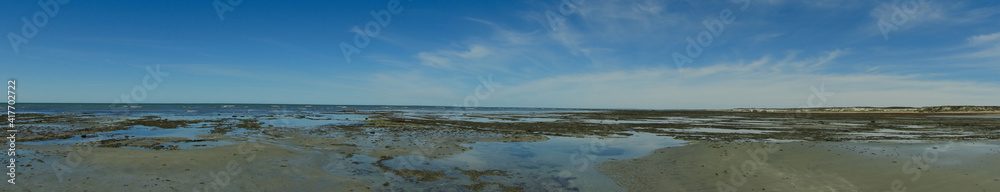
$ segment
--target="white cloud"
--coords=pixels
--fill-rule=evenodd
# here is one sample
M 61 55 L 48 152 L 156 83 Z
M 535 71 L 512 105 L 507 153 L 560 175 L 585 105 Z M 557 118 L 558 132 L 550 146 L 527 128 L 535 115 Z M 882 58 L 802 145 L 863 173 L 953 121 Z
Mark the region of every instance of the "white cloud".
M 967 58 L 965 59 L 974 58 L 987 58 L 1000 57 L 1000 44 L 995 45 L 987 47 L 974 52 L 969 53 L 969 54 L 962 55 L 958 58 Z M 996 63 L 991 61 L 991 62 L 988 63 L 996 67 Z
M 422 52 L 417 54 L 418 59 L 420 59 L 422 64 L 432 67 L 441 68 L 447 68 L 451 67 L 451 61 L 440 54 L 424 52 Z
M 439 68 L 456 68 L 454 61 L 461 61 L 461 64 L 468 64 L 472 60 L 483 58 L 492 54 L 492 51 L 487 47 L 480 45 L 474 45 L 465 50 L 458 51 L 454 50 L 443 50 L 432 52 L 421 52 L 417 54 L 417 58 L 421 61 L 422 64 L 432 67 Z
M 695 108 L 772 107 L 804 107 L 814 87 L 824 87 L 827 91 L 836 93 L 822 106 L 916 106 L 970 104 L 979 105 L 1000 105 L 1000 100 L 994 96 L 1000 93 L 1000 85 L 971 81 L 939 80 L 927 74 L 886 74 L 882 66 L 868 66 L 857 74 L 830 73 L 824 69 L 836 64 L 837 60 L 852 54 L 852 49 L 837 49 L 826 52 L 793 51 L 785 55 L 762 56 L 758 59 L 745 62 L 708 64 L 685 69 L 682 73 L 673 68 L 653 67 L 647 63 L 633 63 L 634 59 L 623 62 L 609 62 L 622 55 L 613 48 L 640 47 L 662 43 L 659 48 L 669 51 L 673 48 L 668 42 L 681 41 L 692 29 L 701 30 L 700 19 L 692 19 L 685 15 L 665 12 L 666 3 L 652 1 L 630 2 L 589 1 L 578 7 L 577 15 L 567 16 L 567 25 L 553 32 L 546 27 L 530 32 L 519 32 L 486 20 L 468 19 L 493 27 L 494 33 L 462 41 L 457 47 L 419 53 L 415 56 L 425 65 L 436 68 L 464 69 L 508 66 L 511 58 L 519 57 L 543 64 L 547 67 L 569 65 L 567 61 L 577 62 L 581 55 L 595 63 L 604 61 L 610 65 L 625 66 L 603 68 L 598 72 L 589 67 L 579 71 L 591 71 L 580 73 L 545 74 L 551 76 L 534 79 L 524 78 L 539 76 L 496 72 L 494 78 L 506 85 L 487 100 L 482 102 L 482 106 L 602 107 L 607 108 L 653 108 L 670 109 Z M 927 4 L 901 28 L 932 27 L 955 18 L 946 14 L 954 8 L 941 5 Z M 975 45 L 1000 41 L 1000 33 L 968 37 L 969 43 Z M 447 86 L 435 84 L 410 85 L 405 81 L 380 81 L 388 84 L 397 83 L 398 87 L 427 86 L 438 92 L 448 92 Z M 435 98 L 448 97 L 460 100 L 470 91 L 452 90 L 449 96 L 422 92 Z M 789 34 L 784 33 L 764 32 L 750 39 L 759 42 Z M 984 55 L 1000 56 L 1000 48 L 982 50 Z M 561 52 L 553 52 L 551 47 L 565 48 L 577 58 Z M 453 99 L 443 101 L 440 105 L 454 104 Z M 617 54 L 594 54 L 600 51 Z M 629 52 L 625 56 L 643 55 Z
M 951 14 L 955 12 L 962 12 L 955 7 L 929 1 L 911 0 L 896 0 L 890 3 L 882 3 L 874 7 L 869 13 L 873 19 L 873 25 L 862 26 L 862 28 L 868 30 L 872 36 L 882 36 L 886 32 L 890 37 L 894 33 L 899 33 L 908 31 L 916 33 L 910 29 L 924 27 L 933 27 L 938 28 L 962 24 L 970 22 L 970 20 L 964 19 L 960 16 Z M 907 7 L 914 7 L 911 5 L 918 5 L 911 9 L 907 9 Z
M 491 54 L 491 51 L 485 47 L 480 45 L 474 45 L 476 46 L 472 46 L 467 52 L 454 53 L 458 56 L 465 59 L 472 59 L 481 58 Z
M 1000 32 L 996 33 L 972 36 L 967 38 L 968 44 L 965 48 L 974 49 L 965 54 L 961 54 L 952 58 L 967 59 L 992 58 L 1000 57 Z M 995 62 L 989 60 L 986 65 L 996 66 Z
M 526 17 L 539 23 L 545 34 L 544 42 L 553 41 L 575 56 L 584 57 L 595 63 L 613 63 L 614 58 L 608 57 L 608 53 L 621 53 L 616 51 L 623 46 L 633 47 L 638 46 L 660 47 L 683 43 L 683 36 L 676 36 L 691 31 L 701 30 L 701 19 L 690 19 L 687 13 L 665 11 L 670 3 L 652 0 L 643 1 L 585 1 L 576 7 L 575 11 L 563 16 L 554 2 L 547 10 L 566 18 L 556 30 L 550 29 L 550 22 L 543 11 L 529 13 Z
M 619 108 L 653 108 L 670 109 L 703 108 L 766 107 L 798 107 L 807 106 L 807 100 L 812 93 L 811 87 L 825 87 L 825 91 L 837 93 L 822 106 L 917 106 L 965 104 L 974 105 L 1000 105 L 1000 99 L 994 96 L 1000 93 L 1000 86 L 993 84 L 961 81 L 929 80 L 926 75 L 844 74 L 840 75 L 793 72 L 783 72 L 788 70 L 765 70 L 783 62 L 802 63 L 828 62 L 835 57 L 836 51 L 825 57 L 792 61 L 771 61 L 765 58 L 746 64 L 724 64 L 686 70 L 682 73 L 668 68 L 661 68 L 564 75 L 540 79 L 520 84 L 509 85 L 497 92 L 487 104 L 507 106 L 590 107 Z M 787 64 L 785 68 L 795 68 Z
M 558 40 L 547 37 L 548 33 L 542 33 L 537 31 L 522 32 L 485 20 L 470 18 L 465 19 L 489 27 L 493 32 L 461 40 L 451 45 L 454 47 L 438 48 L 418 53 L 414 55 L 420 64 L 437 69 L 443 69 L 476 73 L 493 72 L 505 72 L 513 70 L 525 70 L 525 68 L 511 69 L 507 67 L 529 63 L 552 65 L 558 65 L 564 62 L 565 54 L 554 47 L 559 45 Z
M 997 33 L 980 35 L 969 37 L 968 40 L 970 45 L 977 45 L 992 44 L 997 43 L 1000 39 L 1000 32 Z

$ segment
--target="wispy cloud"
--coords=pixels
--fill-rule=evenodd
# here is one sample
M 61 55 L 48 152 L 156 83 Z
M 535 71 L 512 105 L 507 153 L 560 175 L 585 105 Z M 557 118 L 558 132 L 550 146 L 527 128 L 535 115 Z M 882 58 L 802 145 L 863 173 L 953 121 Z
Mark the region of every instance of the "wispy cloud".
M 997 33 L 980 35 L 973 36 L 968 38 L 969 44 L 972 45 L 980 45 L 993 44 L 1000 43 L 1000 32 Z
M 714 65 L 710 67 L 694 68 L 681 73 L 664 68 L 582 74 L 572 74 L 542 79 L 522 84 L 510 85 L 494 97 L 502 103 L 512 105 L 531 105 L 570 107 L 595 106 L 614 108 L 719 108 L 746 107 L 805 107 L 810 87 L 824 84 L 829 91 L 838 93 L 827 106 L 893 106 L 968 104 L 1000 104 L 1000 100 L 989 95 L 1000 94 L 1000 85 L 965 81 L 927 80 L 927 75 L 845 74 L 839 75 L 793 72 L 789 70 L 753 70 L 778 66 L 794 67 L 780 63 L 812 63 L 823 62 L 832 56 L 819 58 L 790 61 L 771 61 L 765 58 L 746 64 Z
M 994 58 L 1000 58 L 1000 32 L 997 33 L 976 35 L 967 38 L 967 45 L 959 47 L 968 50 L 972 50 L 954 56 L 950 56 L 949 58 L 960 59 L 971 59 Z M 996 66 L 996 63 L 990 60 L 989 64 Z
M 493 53 L 490 48 L 482 45 L 474 45 L 460 50 L 442 50 L 431 52 L 421 52 L 417 54 L 417 57 L 421 63 L 427 66 L 438 68 L 452 69 L 463 68 L 469 68 L 467 66 L 479 64 L 479 60 L 492 55 Z

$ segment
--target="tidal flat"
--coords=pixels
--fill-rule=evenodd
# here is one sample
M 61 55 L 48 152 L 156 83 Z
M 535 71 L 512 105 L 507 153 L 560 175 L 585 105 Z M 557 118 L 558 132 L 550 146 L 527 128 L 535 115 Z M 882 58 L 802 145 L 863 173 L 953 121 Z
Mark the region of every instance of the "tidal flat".
M 873 112 L 869 113 L 809 112 L 751 112 L 732 110 L 689 110 L 685 111 L 521 108 L 475 108 L 396 106 L 272 105 L 145 105 L 126 107 L 89 104 L 25 104 L 16 116 L 16 183 L 3 191 L 108 191 L 564 191 L 941 191 L 988 191 L 1000 189 L 1000 112 Z

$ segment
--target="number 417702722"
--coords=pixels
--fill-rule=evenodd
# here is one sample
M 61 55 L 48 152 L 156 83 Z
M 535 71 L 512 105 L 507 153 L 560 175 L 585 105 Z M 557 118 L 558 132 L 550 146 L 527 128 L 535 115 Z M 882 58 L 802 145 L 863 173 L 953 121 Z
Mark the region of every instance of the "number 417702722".
M 6 83 L 8 84 L 7 89 L 7 98 L 8 100 L 7 105 L 8 103 L 7 112 L 8 118 L 6 119 L 10 122 L 9 126 L 14 129 L 14 118 L 15 116 L 14 109 L 16 94 L 15 89 L 16 91 L 16 81 L 12 80 L 10 80 Z

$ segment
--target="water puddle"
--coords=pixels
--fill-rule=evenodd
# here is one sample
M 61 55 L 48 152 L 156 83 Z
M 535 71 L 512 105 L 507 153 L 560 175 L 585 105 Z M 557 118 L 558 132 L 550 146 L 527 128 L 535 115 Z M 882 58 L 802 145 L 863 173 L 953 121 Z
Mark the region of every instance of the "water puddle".
M 855 127 L 866 125 L 865 124 L 853 123 L 851 123 L 835 122 L 828 123 L 831 125 L 848 126 Z
M 348 114 L 326 114 L 322 115 L 305 115 L 298 117 L 288 117 L 266 118 L 261 119 L 258 121 L 264 122 L 264 126 L 272 125 L 276 126 L 295 127 L 312 127 L 326 125 L 342 125 L 363 124 L 365 119 L 370 117 L 366 115 Z
M 400 168 L 406 163 L 423 162 L 416 165 L 419 169 L 442 172 L 452 178 L 466 178 L 460 170 L 475 170 L 479 171 L 502 170 L 506 172 L 506 176 L 493 175 L 480 177 L 485 182 L 493 182 L 511 186 L 523 187 L 527 191 L 577 190 L 584 191 L 625 191 L 612 180 L 593 169 L 597 164 L 610 160 L 632 159 L 648 154 L 655 149 L 683 145 L 688 142 L 648 133 L 634 132 L 632 136 L 616 138 L 598 138 L 552 137 L 548 140 L 539 142 L 481 142 L 462 145 L 473 149 L 442 159 L 430 159 L 413 156 L 402 157 L 382 162 L 389 167 Z M 419 189 L 428 185 L 447 186 L 472 184 L 467 180 L 461 179 L 457 180 L 443 179 L 435 184 L 419 183 L 394 183 L 393 186 L 409 189 Z
M 954 118 L 996 118 L 1000 119 L 1000 115 L 936 115 L 928 117 L 935 117 Z
M 759 134 L 779 132 L 780 131 L 764 130 L 759 130 L 737 129 L 731 129 L 709 128 L 701 128 L 679 129 L 675 129 L 671 128 L 663 129 L 662 128 L 658 130 L 673 132 L 698 133 L 730 133 L 753 134 Z
M 152 138 L 183 138 L 191 140 L 203 140 L 195 142 L 169 142 L 161 143 L 161 145 L 176 145 L 181 149 L 201 148 L 214 147 L 233 144 L 232 142 L 226 141 L 219 141 L 205 140 L 196 136 L 201 135 L 210 135 L 211 129 L 203 128 L 191 128 L 185 127 L 179 128 L 167 129 L 137 125 L 125 130 L 119 130 L 106 132 L 102 132 L 84 135 L 75 135 L 69 138 L 61 139 L 38 141 L 29 141 L 23 143 L 30 145 L 56 145 L 65 146 L 97 141 L 115 139 L 121 139 Z M 124 148 L 139 148 L 137 147 L 121 147 Z

